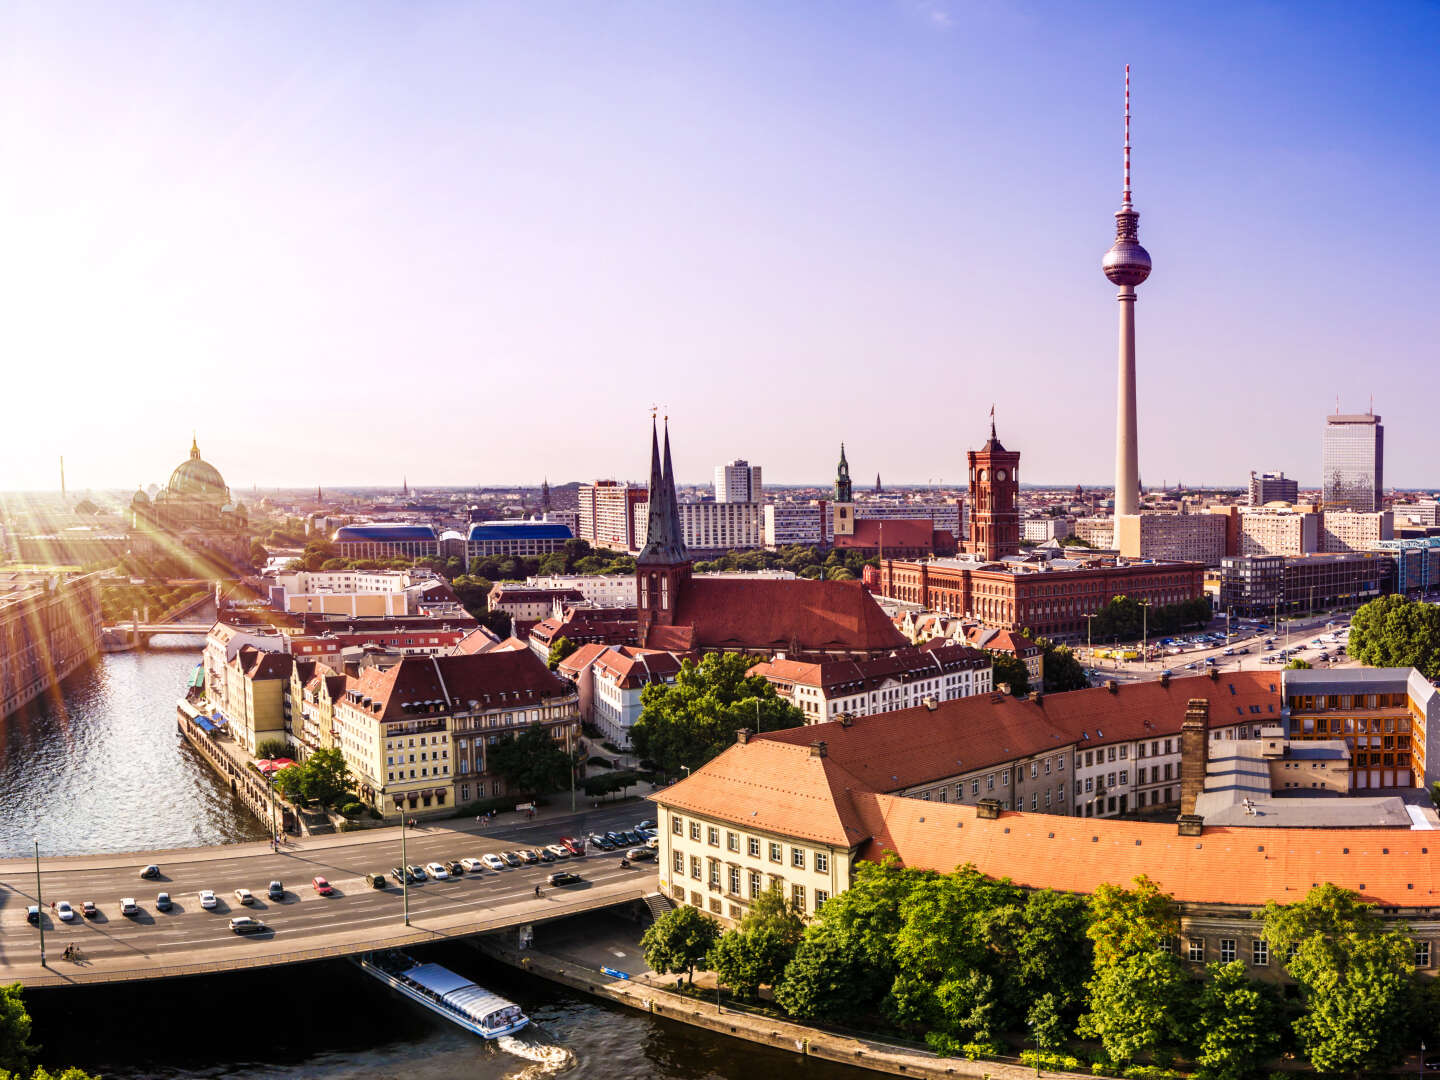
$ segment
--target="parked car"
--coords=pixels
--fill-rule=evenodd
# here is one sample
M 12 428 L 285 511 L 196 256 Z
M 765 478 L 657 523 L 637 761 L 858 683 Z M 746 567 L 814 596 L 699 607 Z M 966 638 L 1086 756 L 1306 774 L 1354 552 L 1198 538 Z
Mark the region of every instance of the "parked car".
M 234 893 L 236 900 L 242 905 L 250 905 L 254 903 L 254 896 L 248 888 L 237 888 Z
M 384 873 L 376 872 L 367 873 L 365 878 L 367 885 L 375 889 L 382 889 L 386 888 L 388 883 Z
M 539 864 L 540 860 L 539 853 L 534 849 L 519 849 L 517 853 L 524 864 L 529 865 Z
M 485 865 L 480 858 L 467 857 L 460 860 L 461 866 L 468 872 L 472 873 L 480 871 Z
M 267 894 L 269 899 L 277 901 L 283 900 L 285 893 L 284 887 L 281 881 L 277 880 L 273 880 L 268 884 Z
M 242 915 L 229 919 L 229 929 L 238 934 L 253 933 L 260 932 L 266 929 L 265 924 L 259 920 L 249 916 Z
M 547 883 L 552 886 L 564 886 L 578 883 L 582 880 L 579 874 L 567 871 L 557 871 L 549 875 L 547 879 Z
M 171 896 L 166 892 L 160 892 L 157 896 L 155 902 L 156 909 L 160 911 L 170 911 L 173 906 Z
M 626 853 L 626 857 L 633 862 L 642 861 L 650 861 L 656 858 L 656 851 L 647 847 L 636 847 L 631 849 Z
M 500 855 L 492 853 L 487 853 L 481 857 L 481 861 L 489 868 L 494 871 L 500 871 L 505 869 L 508 864 Z
M 407 867 L 412 879 L 412 883 L 422 883 L 428 880 L 428 876 L 424 868 L 416 864 L 412 864 Z
M 645 847 L 651 850 L 658 850 L 660 843 L 657 836 L 651 836 L 646 842 Z
M 38 926 L 40 922 L 41 916 L 39 905 L 29 905 L 26 910 L 26 919 L 29 924 Z
M 539 849 L 537 853 L 542 863 L 552 863 L 557 861 L 557 857 L 548 845 L 547 847 Z
M 561 859 L 568 858 L 573 854 L 568 847 L 560 843 L 549 845 L 549 846 L 543 850 L 554 858 Z
M 637 828 L 642 829 L 655 830 L 657 827 L 657 823 L 653 820 L 646 819 L 641 822 L 637 825 Z
M 73 921 L 75 917 L 75 911 L 69 902 L 65 900 L 57 901 L 56 908 L 56 915 L 61 921 L 68 922 Z
M 159 866 L 155 864 L 150 864 L 142 869 L 139 876 L 143 879 L 157 879 L 162 875 Z
M 561 837 L 560 844 L 573 856 L 581 856 L 585 854 L 585 844 L 582 838 L 574 837 Z
M 134 898 L 125 897 L 120 900 L 120 908 L 122 915 L 132 917 L 138 915 L 140 910 Z
M 213 890 L 206 889 L 199 891 L 198 896 L 201 907 L 208 910 L 216 908 L 218 902 L 215 894 Z
M 331 896 L 334 892 L 333 888 L 325 877 L 317 875 L 312 880 L 312 885 L 316 893 L 321 896 Z
M 602 850 L 606 851 L 613 850 L 615 845 L 605 836 L 595 832 L 588 837 L 589 843 Z
M 391 868 L 390 873 L 397 884 L 415 884 L 416 880 L 414 876 L 407 867 L 396 866 Z
M 84 918 L 89 919 L 97 918 L 99 911 L 94 901 L 82 901 L 81 912 Z
M 446 867 L 442 862 L 434 861 L 425 865 L 425 870 L 431 877 L 437 881 L 445 880 L 449 878 L 449 873 Z
M 465 869 L 461 860 L 450 860 L 445 865 L 451 876 L 458 876 L 463 875 Z

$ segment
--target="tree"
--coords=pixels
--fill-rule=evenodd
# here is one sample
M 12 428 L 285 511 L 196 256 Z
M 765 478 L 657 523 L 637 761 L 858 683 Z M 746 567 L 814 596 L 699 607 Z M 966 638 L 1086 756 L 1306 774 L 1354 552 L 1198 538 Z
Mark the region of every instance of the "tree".
M 263 567 L 269 558 L 269 551 L 258 541 L 253 541 L 250 550 L 250 561 L 253 567 Z
M 1002 684 L 1008 685 L 1009 691 L 1013 696 L 1024 697 L 1029 691 L 1029 674 L 1025 662 L 1019 657 L 1009 653 L 991 650 L 986 650 L 992 661 L 992 675 L 993 683 L 997 688 Z
M 579 646 L 573 643 L 566 637 L 562 635 L 553 641 L 549 650 L 547 663 L 551 671 L 555 670 L 562 661 L 576 650 Z
M 312 801 L 328 807 L 353 800 L 350 774 L 342 753 L 337 749 L 322 749 L 314 752 L 303 762 L 289 766 L 275 774 L 273 782 L 284 798 L 293 802 Z
M 1265 940 L 1274 954 L 1285 958 L 1286 969 L 1299 986 L 1307 1011 L 1293 1024 L 1301 1045 L 1316 1068 L 1324 1070 L 1381 1070 L 1401 1059 L 1407 1049 L 1412 1018 L 1409 1006 L 1418 993 L 1412 967 L 1413 941 L 1389 927 L 1358 894 L 1326 882 L 1311 889 L 1304 900 L 1287 906 L 1269 902 L 1262 914 Z
M 1420 601 L 1413 601 L 1400 594 L 1392 594 L 1367 603 L 1359 608 L 1352 619 L 1349 646 L 1350 654 L 1365 664 L 1378 667 L 1416 667 L 1428 679 L 1440 678 L 1440 607 Z
M 658 918 L 643 934 L 641 944 L 646 963 L 657 973 L 685 974 L 693 986 L 693 970 L 713 949 L 720 935 L 720 923 L 711 916 L 689 905 L 681 905 Z
M 1290 660 L 1285 666 L 1286 669 L 1299 670 L 1311 669 L 1312 665 L 1307 661 L 1297 657 Z
M 504 778 L 511 789 L 529 794 L 544 794 L 569 785 L 576 758 L 562 747 L 543 724 L 534 723 L 517 736 L 506 736 L 489 748 L 488 759 L 490 768 Z
M 1206 968 L 1208 976 L 1198 996 L 1194 1028 L 1196 1080 L 1242 1080 L 1255 1075 L 1275 1053 L 1280 1043 L 1278 1008 L 1268 988 L 1247 977 L 1243 963 L 1237 960 L 1227 964 L 1213 963 Z
M 784 896 L 780 882 L 773 882 L 769 889 L 756 898 L 736 929 L 723 934 L 709 954 L 708 965 L 720 981 L 742 997 L 754 999 L 761 985 L 776 985 L 793 958 L 805 931 L 804 921 Z
M 1035 999 L 1026 1016 L 1026 1026 L 1036 1047 L 1041 1050 L 1056 1051 L 1063 1049 L 1066 1044 L 1069 1027 L 1065 1022 L 1057 996 L 1052 993 L 1045 993 Z
M 1173 902 L 1148 876 L 1140 875 L 1134 879 L 1134 889 L 1128 889 L 1108 883 L 1097 886 L 1090 898 L 1090 922 L 1086 932 L 1094 947 L 1094 962 L 1097 968 L 1115 963 L 1128 956 L 1160 950 L 1178 933 L 1179 924 Z
M 255 757 L 259 759 L 270 759 L 285 756 L 288 752 L 288 747 L 284 739 L 274 738 L 270 738 L 258 741 L 255 752 Z
M 1043 650 L 1042 672 L 1045 692 L 1054 693 L 1088 688 L 1090 683 L 1083 664 L 1077 659 L 1069 646 L 1056 644 L 1047 638 L 1041 637 L 1036 642 Z
M 1189 991 L 1189 982 L 1175 957 L 1169 951 L 1154 950 L 1130 953 L 1112 962 L 1097 966 L 1096 973 L 1087 986 L 1089 1011 L 1082 1015 L 1076 1031 L 1084 1037 L 1099 1038 L 1111 1059 L 1123 1065 L 1133 1060 L 1137 1055 L 1161 1051 L 1178 1044 L 1183 1034 L 1179 1008 Z
M 684 767 L 697 769 L 734 742 L 736 729 L 746 728 L 770 731 L 803 725 L 804 719 L 801 711 L 778 697 L 772 685 L 762 677 L 747 674 L 755 659 L 739 653 L 710 653 L 697 664 L 686 659 L 673 684 L 656 683 L 645 687 L 641 694 L 642 711 L 631 731 L 631 743 L 639 757 L 653 761 L 664 775 L 678 776 Z
M 22 1073 L 28 1068 L 32 1056 L 38 1052 L 38 1047 L 30 1043 L 32 1023 L 23 999 L 23 985 L 17 982 L 0 987 L 0 1068 Z

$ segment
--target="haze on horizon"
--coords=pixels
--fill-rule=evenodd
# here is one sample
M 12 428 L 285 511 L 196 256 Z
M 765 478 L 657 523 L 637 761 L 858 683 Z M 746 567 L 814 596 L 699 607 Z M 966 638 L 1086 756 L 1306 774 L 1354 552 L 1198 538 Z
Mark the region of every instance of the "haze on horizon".
M 1440 485 L 1428 464 L 1434 341 L 1440 338 L 1436 115 L 1440 10 L 1429 4 L 1224 3 L 1200 7 L 938 0 L 827 4 L 111 4 L 20 1 L 2 12 L 0 266 L 6 421 L 0 428 L 0 490 L 57 488 L 61 453 L 71 491 L 163 482 L 197 433 L 201 450 L 233 487 L 502 484 L 645 476 L 651 404 L 670 414 L 678 475 L 690 484 L 737 455 L 760 465 L 775 484 L 827 481 L 844 440 L 857 484 L 958 483 L 995 403 L 1001 440 L 1022 452 L 1026 483 L 1109 485 L 1113 475 L 1116 301 L 1100 270 L 1119 200 L 1122 66 L 1133 69 L 1135 202 L 1155 269 L 1137 304 L 1142 480 L 1239 485 L 1253 467 L 1318 483 L 1323 415 L 1335 409 L 1384 415 L 1387 484 Z

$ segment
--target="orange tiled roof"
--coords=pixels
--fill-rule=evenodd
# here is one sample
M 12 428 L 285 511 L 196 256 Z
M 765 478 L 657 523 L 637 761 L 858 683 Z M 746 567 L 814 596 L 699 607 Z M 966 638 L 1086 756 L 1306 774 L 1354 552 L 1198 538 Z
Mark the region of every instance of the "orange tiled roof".
M 924 802 L 880 794 L 858 794 L 852 801 L 872 838 L 861 855 L 875 861 L 892 851 L 908 866 L 950 871 L 969 862 L 986 875 L 1011 878 L 1019 884 L 1089 894 L 1101 883 L 1125 884 L 1144 873 L 1179 902 L 1261 906 L 1271 899 L 1285 904 L 1301 900 L 1313 886 L 1326 881 L 1358 892 L 1368 900 L 1385 906 L 1426 907 L 1440 904 L 1440 833 L 1370 829 L 1332 829 L 1207 828 L 1200 837 L 1179 836 L 1173 824 L 1005 812 L 993 820 L 981 820 L 975 807 Z
M 680 594 L 674 621 L 676 625 L 694 627 L 693 643 L 678 648 L 651 639 L 644 644 L 680 651 L 696 648 L 731 648 L 739 650 L 874 651 L 902 647 L 909 644 L 866 589 L 857 582 L 815 581 L 806 579 L 733 581 L 698 577 L 687 582 Z

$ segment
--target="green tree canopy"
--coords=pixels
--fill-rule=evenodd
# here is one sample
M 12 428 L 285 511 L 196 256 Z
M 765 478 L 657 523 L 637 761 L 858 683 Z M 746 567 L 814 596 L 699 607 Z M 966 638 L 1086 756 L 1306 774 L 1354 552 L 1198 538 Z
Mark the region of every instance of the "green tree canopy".
M 711 916 L 689 905 L 681 905 L 658 918 L 643 934 L 641 944 L 646 963 L 657 973 L 685 974 L 693 985 L 694 967 L 703 961 L 714 947 L 720 935 L 720 923 Z
M 1207 968 L 1208 979 L 1200 986 L 1193 1026 L 1197 1080 L 1246 1080 L 1261 1073 L 1263 1065 L 1276 1053 L 1280 1043 L 1279 1009 L 1269 988 L 1249 978 L 1243 963 L 1237 960 L 1226 964 L 1212 963 Z
M 708 965 L 720 981 L 742 997 L 754 999 L 762 985 L 776 985 L 794 956 L 805 930 L 804 921 L 785 897 L 780 882 L 773 882 L 770 888 L 755 899 L 737 927 L 723 934 L 709 954 Z
M 17 982 L 0 987 L 0 1067 L 18 1073 L 27 1070 L 33 1056 L 39 1049 L 30 1042 L 32 1031 L 32 1022 L 23 999 L 23 985 Z
M 547 663 L 551 671 L 555 670 L 561 662 L 575 651 L 579 646 L 563 635 L 553 641 L 549 650 Z
M 1095 966 L 1100 967 L 1115 963 L 1126 957 L 1161 950 L 1179 932 L 1179 922 L 1173 901 L 1146 875 L 1134 878 L 1132 889 L 1107 883 L 1100 884 L 1090 896 L 1090 922 L 1086 932 L 1093 945 Z
M 652 683 L 641 692 L 642 711 L 631 731 L 631 743 L 639 757 L 652 761 L 665 776 L 678 776 L 684 767 L 697 769 L 734 742 L 737 729 L 770 731 L 803 725 L 803 713 L 777 696 L 772 685 L 762 677 L 746 675 L 755 658 L 737 653 L 705 654 L 698 665 L 687 659 L 673 684 Z
M 1056 644 L 1047 638 L 1041 637 L 1036 641 L 1043 651 L 1042 673 L 1045 693 L 1065 692 L 1089 687 L 1090 683 L 1083 666 L 1069 646 Z
M 1428 679 L 1440 678 L 1440 607 L 1421 601 L 1413 601 L 1400 594 L 1392 594 L 1367 603 L 1358 609 L 1352 620 L 1348 647 L 1350 654 L 1365 664 L 1378 667 L 1415 667 Z
M 517 735 L 505 736 L 487 749 L 488 767 L 501 775 L 513 791 L 536 795 L 548 793 L 569 786 L 576 757 L 555 740 L 550 731 L 542 724 L 536 722 Z
M 1029 691 L 1029 674 L 1025 662 L 1020 658 L 1010 653 L 992 650 L 986 650 L 992 662 L 993 683 L 997 688 L 1002 684 L 1007 685 L 1011 694 L 1017 697 L 1024 697 Z
M 1082 1036 L 1098 1038 L 1113 1061 L 1126 1065 L 1140 1055 L 1165 1051 L 1179 1044 L 1185 1032 L 1181 1017 L 1191 986 L 1176 957 L 1166 951 L 1156 949 L 1125 954 L 1113 962 L 1099 965 L 1087 988 L 1089 1010 L 1081 1017 L 1077 1030 Z
M 274 784 L 286 799 L 297 802 L 310 800 L 328 808 L 354 799 L 351 789 L 351 776 L 341 750 L 332 748 L 315 751 L 304 761 L 288 767 L 275 774 Z

